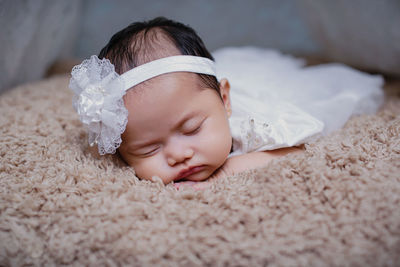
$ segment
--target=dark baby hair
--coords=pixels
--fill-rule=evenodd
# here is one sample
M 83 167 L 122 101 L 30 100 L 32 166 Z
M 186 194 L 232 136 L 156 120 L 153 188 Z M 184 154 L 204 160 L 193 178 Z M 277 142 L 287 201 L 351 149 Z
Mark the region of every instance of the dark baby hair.
M 121 74 L 137 66 L 153 60 L 151 53 L 158 53 L 161 49 L 154 46 L 160 36 L 159 33 L 173 43 L 175 47 L 179 50 L 182 55 L 188 55 L 204 57 L 215 60 L 205 46 L 202 40 L 192 28 L 181 23 L 162 17 L 158 17 L 152 20 L 141 22 L 135 22 L 113 35 L 107 45 L 99 52 L 99 59 L 106 58 L 114 65 L 117 73 Z M 203 74 L 198 74 L 202 85 L 206 87 L 214 89 L 219 93 L 219 87 L 218 82 L 215 76 Z

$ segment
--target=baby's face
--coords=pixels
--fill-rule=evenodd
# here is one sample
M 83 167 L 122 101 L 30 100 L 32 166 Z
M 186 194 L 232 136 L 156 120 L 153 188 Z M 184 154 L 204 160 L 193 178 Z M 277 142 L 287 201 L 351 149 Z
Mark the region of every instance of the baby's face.
M 198 75 L 192 73 L 178 72 L 162 75 L 154 78 L 137 91 L 133 89 L 128 92 L 124 100 L 129 113 L 127 127 L 122 136 L 123 141 L 119 149 L 120 154 L 127 163 L 134 168 L 137 176 L 143 179 L 150 179 L 154 176 L 160 177 L 165 184 L 182 179 L 194 181 L 198 181 L 206 179 L 224 163 L 230 152 L 232 141 L 229 128 L 228 118 L 230 114 L 229 83 L 225 80 L 220 84 L 223 101 L 215 90 L 201 87 Z

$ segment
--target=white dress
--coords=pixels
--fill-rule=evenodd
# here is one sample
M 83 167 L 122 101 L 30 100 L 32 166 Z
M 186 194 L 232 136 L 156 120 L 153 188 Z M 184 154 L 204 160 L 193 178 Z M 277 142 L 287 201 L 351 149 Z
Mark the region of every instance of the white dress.
M 262 151 L 299 145 L 318 136 L 327 134 L 342 127 L 351 115 L 375 113 L 383 102 L 383 78 L 378 75 L 372 75 L 361 72 L 342 64 L 335 63 L 306 67 L 304 60 L 281 54 L 274 50 L 251 47 L 245 47 L 239 48 L 230 47 L 217 50 L 213 54 L 216 62 L 217 74 L 218 79 L 227 78 L 231 86 L 231 95 L 232 114 L 229 119 L 231 132 L 233 139 L 233 151 L 230 156 L 256 151 Z

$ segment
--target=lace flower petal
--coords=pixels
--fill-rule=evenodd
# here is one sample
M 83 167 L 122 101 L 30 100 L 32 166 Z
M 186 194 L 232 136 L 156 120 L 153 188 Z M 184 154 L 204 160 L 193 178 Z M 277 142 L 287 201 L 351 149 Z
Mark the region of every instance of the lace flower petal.
M 97 56 L 91 56 L 90 59 L 84 60 L 81 64 L 74 67 L 71 73 L 72 77 L 69 86 L 74 93 L 73 102 L 73 107 L 77 112 L 82 122 L 88 130 L 89 136 L 89 145 L 97 144 L 99 152 L 102 155 L 109 153 L 114 153 L 121 143 L 121 135 L 125 130 L 127 122 L 128 112 L 125 107 L 122 98 L 125 93 L 123 81 L 115 71 L 114 67 L 109 60 L 105 59 L 100 60 Z

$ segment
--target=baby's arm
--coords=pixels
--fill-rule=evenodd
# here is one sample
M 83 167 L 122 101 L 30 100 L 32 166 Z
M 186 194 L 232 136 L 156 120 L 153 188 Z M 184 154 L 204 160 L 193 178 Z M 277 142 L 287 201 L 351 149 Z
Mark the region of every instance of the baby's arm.
M 247 170 L 253 169 L 264 166 L 271 160 L 278 157 L 286 155 L 290 153 L 301 153 L 303 150 L 297 147 L 291 147 L 287 148 L 283 148 L 269 151 L 257 152 L 253 152 L 228 158 L 222 166 L 215 172 L 209 178 L 220 178 L 234 175 Z M 209 186 L 210 182 L 206 181 L 201 182 L 186 182 L 174 184 L 177 189 L 182 185 L 188 185 L 192 186 L 196 189 L 203 189 Z
M 296 147 L 290 147 L 288 148 L 284 148 L 268 151 L 257 152 L 253 152 L 237 156 L 232 157 L 227 159 L 223 166 L 214 173 L 210 178 L 218 178 L 233 175 L 248 170 L 253 169 L 264 166 L 271 160 L 278 157 L 286 155 L 289 153 L 300 153 L 304 150 Z

